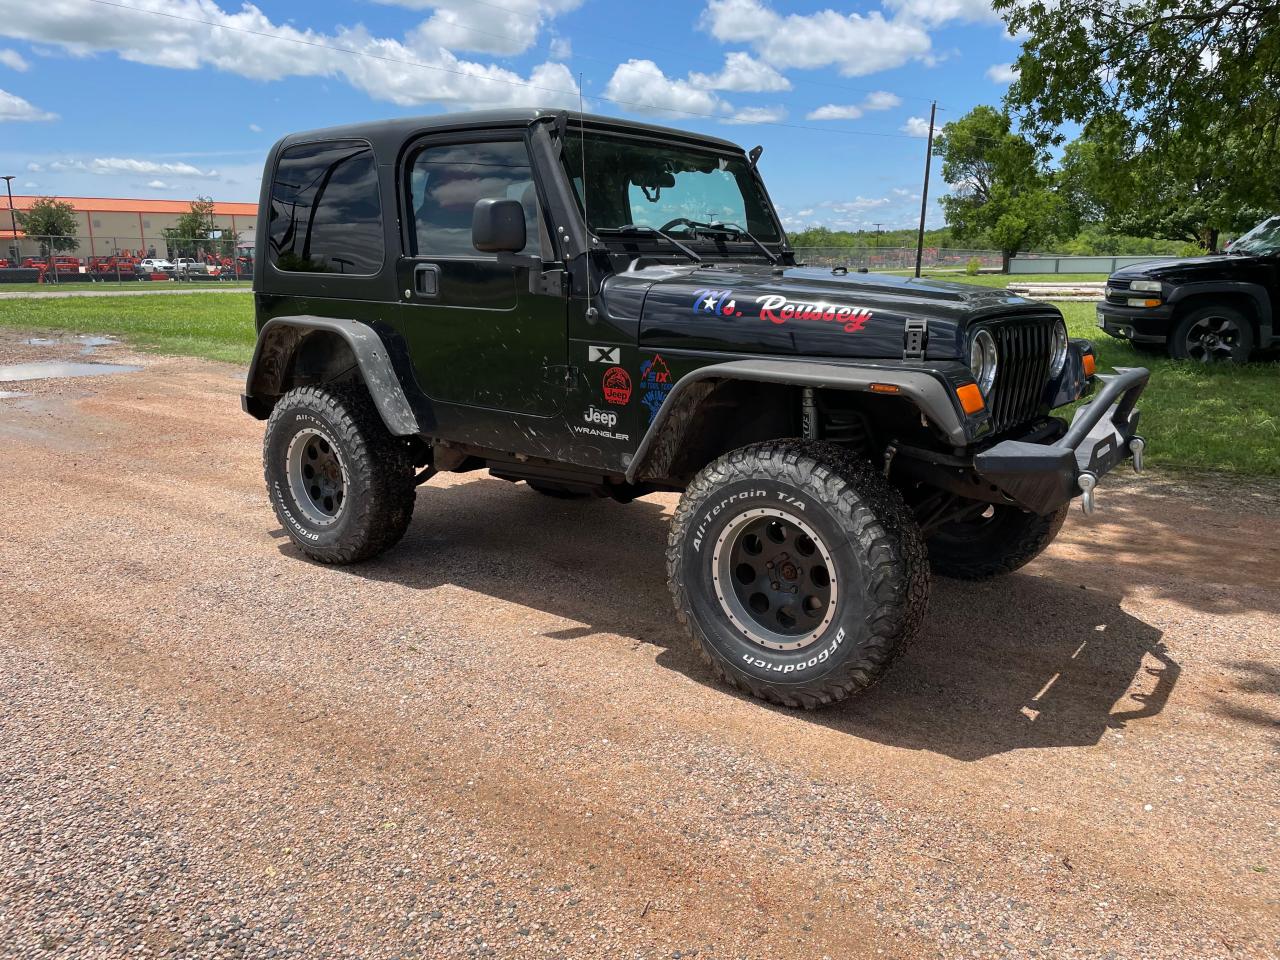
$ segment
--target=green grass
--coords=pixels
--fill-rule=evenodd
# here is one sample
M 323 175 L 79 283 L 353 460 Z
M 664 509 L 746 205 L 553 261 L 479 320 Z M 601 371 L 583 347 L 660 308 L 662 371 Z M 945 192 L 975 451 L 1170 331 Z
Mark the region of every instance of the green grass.
M 125 290 L 157 292 L 172 289 L 177 285 L 173 282 L 155 281 L 101 281 L 92 283 L 43 284 L 37 283 L 10 283 L 0 284 L 0 293 L 15 292 L 57 292 Z M 196 282 L 212 289 L 228 289 L 247 288 L 251 286 L 251 280 L 247 279 L 242 281 Z M 195 284 L 182 283 L 181 287 L 185 289 Z
M 1103 372 L 1114 366 L 1146 366 L 1152 370 L 1152 380 L 1142 400 L 1143 432 L 1149 439 L 1148 458 L 1154 466 L 1218 470 L 1256 476 L 1280 476 L 1280 363 L 1257 363 L 1241 367 L 1202 367 L 1136 351 L 1128 344 L 1108 337 L 1096 328 L 1093 303 L 1060 303 L 1073 336 L 1090 338 L 1095 343 Z M 237 293 L 202 292 L 188 296 L 0 300 L 0 328 L 118 335 L 143 350 L 242 363 L 251 359 L 254 342 L 252 298 Z
M 1060 304 L 1072 336 L 1090 338 L 1095 345 L 1102 373 L 1116 366 L 1143 366 L 1151 370 L 1151 381 L 1138 405 L 1142 413 L 1141 432 L 1148 440 L 1147 461 L 1155 466 L 1216 470 L 1254 476 L 1280 476 L 1280 362 L 1261 362 L 1240 366 L 1217 365 L 1209 366 L 1172 360 L 1163 355 L 1143 352 L 1102 332 L 1096 325 L 1095 304 L 1074 302 Z
M 55 299 L 0 299 L 0 327 L 46 331 L 50 330 L 119 336 L 142 350 L 241 363 L 250 361 L 255 341 L 252 298 L 241 293 L 202 292 L 183 296 L 78 297 Z

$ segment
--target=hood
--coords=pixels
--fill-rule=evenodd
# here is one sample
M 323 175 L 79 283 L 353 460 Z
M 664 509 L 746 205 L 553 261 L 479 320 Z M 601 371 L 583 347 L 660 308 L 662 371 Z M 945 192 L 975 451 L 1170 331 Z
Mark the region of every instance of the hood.
M 1140 279 L 1145 278 L 1171 280 L 1194 277 L 1204 274 L 1222 277 L 1241 270 L 1248 270 L 1258 265 L 1263 258 L 1247 254 L 1216 254 L 1210 255 L 1149 261 L 1123 268 L 1111 275 L 1118 279 Z
M 636 302 L 638 284 L 644 288 L 639 337 L 641 345 L 676 349 L 709 350 L 733 353 L 894 359 L 902 356 L 906 320 L 924 320 L 929 323 L 928 358 L 953 359 L 963 355 L 964 331 L 971 322 L 997 316 L 1058 314 L 1054 307 L 991 288 L 874 274 L 844 273 L 813 267 L 772 268 L 766 265 L 697 266 L 653 267 L 608 277 L 601 296 L 607 310 L 613 303 Z

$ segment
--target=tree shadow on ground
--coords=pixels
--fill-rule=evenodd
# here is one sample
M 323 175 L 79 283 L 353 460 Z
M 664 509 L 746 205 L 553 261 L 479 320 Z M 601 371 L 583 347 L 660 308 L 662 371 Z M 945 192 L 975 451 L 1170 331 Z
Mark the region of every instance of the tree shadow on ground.
M 1160 713 L 1178 679 L 1179 669 L 1161 643 L 1161 632 L 1120 609 L 1120 594 L 1107 586 L 1105 546 L 1098 570 L 1087 587 L 1059 579 L 1054 562 L 1041 561 L 1028 572 L 977 585 L 936 579 L 925 631 L 874 690 L 844 705 L 803 715 L 807 720 L 839 732 L 900 747 L 932 751 L 967 761 L 1017 749 L 1081 746 L 1096 744 L 1106 731 Z M 625 506 L 606 501 L 555 501 L 505 481 L 487 479 L 422 489 L 410 531 L 402 545 L 378 560 L 344 569 L 348 575 L 426 590 L 447 584 L 493 598 L 546 612 L 579 624 L 547 633 L 558 639 L 585 638 L 603 631 L 660 646 L 659 664 L 710 685 L 728 697 L 741 696 L 712 678 L 675 622 L 666 585 L 665 558 L 668 518 L 662 504 L 651 498 Z M 279 549 L 301 557 L 286 539 Z

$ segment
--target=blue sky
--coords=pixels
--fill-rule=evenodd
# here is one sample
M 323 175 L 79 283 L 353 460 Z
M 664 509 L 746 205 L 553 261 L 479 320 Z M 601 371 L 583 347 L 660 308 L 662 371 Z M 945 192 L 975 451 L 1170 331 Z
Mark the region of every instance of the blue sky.
M 1000 102 L 1019 49 L 984 0 L 884 0 L 850 3 L 759 0 L 372 0 L 244 5 L 208 0 L 0 0 L 0 174 L 15 174 L 15 193 L 256 200 L 263 155 L 275 138 L 291 131 L 367 119 L 516 104 L 577 107 L 579 83 L 589 111 L 653 120 L 765 147 L 761 167 L 790 230 L 818 224 L 845 229 L 912 226 L 918 215 L 929 101 L 938 99 L 940 124 L 977 104 Z M 945 190 L 935 168 L 930 198 Z M 941 225 L 941 213 L 931 202 L 929 225 Z

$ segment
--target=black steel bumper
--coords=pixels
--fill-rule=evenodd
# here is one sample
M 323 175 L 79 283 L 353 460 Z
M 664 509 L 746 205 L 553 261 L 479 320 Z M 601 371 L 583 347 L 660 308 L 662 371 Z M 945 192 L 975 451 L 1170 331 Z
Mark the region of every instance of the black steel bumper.
M 995 487 L 1004 498 L 1038 514 L 1048 514 L 1076 496 L 1084 494 L 1086 511 L 1092 510 L 1092 491 L 1098 480 L 1120 463 L 1132 457 L 1138 470 L 1146 443 L 1136 435 L 1139 414 L 1134 405 L 1150 380 L 1146 368 L 1120 368 L 1115 375 L 1098 375 L 1104 386 L 1089 403 L 1078 409 L 1066 433 L 1055 442 L 1044 444 L 1009 439 L 975 455 L 973 463 L 980 480 Z
M 1167 303 L 1155 308 L 1142 308 L 1119 306 L 1106 301 L 1096 305 L 1097 326 L 1113 338 L 1135 342 L 1165 343 L 1173 323 L 1173 305 Z

